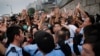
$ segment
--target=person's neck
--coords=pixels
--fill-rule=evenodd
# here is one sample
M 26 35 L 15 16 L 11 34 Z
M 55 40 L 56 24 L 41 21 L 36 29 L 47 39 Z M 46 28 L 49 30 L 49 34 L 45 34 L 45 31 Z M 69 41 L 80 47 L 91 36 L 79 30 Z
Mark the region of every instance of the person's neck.
M 20 44 L 18 42 L 14 41 L 13 43 L 12 41 L 12 44 L 17 46 L 20 47 Z

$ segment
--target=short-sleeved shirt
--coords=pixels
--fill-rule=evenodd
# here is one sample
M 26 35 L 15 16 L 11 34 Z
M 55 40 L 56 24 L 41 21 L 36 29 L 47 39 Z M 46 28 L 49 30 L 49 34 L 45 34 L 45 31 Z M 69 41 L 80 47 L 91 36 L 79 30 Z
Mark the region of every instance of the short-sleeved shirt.
M 72 37 L 72 39 L 75 35 L 75 34 L 77 27 L 74 25 L 68 25 L 70 33 L 70 37 Z
M 31 45 L 24 46 L 23 49 L 32 56 L 34 56 L 35 51 L 38 49 L 37 44 L 29 44 Z
M 5 55 L 8 56 L 23 56 L 22 52 L 22 48 L 19 47 L 15 45 L 11 44 L 10 44 L 6 51 Z M 14 50 L 10 50 L 13 48 L 14 48 Z
M 24 49 L 26 52 L 30 53 L 31 56 L 44 56 L 42 52 L 38 50 L 37 52 L 36 51 L 38 48 L 37 44 L 28 45 L 24 47 Z M 45 56 L 65 56 L 64 53 L 61 50 L 53 50 L 53 51 L 51 51 L 50 53 L 46 54 Z M 35 53 L 36 52 L 36 53 Z
M 46 56 L 65 56 L 63 52 L 60 50 L 52 50 L 51 52 L 45 55 Z M 40 51 L 38 51 L 35 56 L 44 56 L 42 52 Z

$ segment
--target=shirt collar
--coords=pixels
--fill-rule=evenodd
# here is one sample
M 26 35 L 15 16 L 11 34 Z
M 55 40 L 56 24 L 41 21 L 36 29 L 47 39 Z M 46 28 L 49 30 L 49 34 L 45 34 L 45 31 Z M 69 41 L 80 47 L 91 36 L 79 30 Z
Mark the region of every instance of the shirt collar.
M 21 51 L 22 50 L 21 47 L 19 47 L 13 44 L 10 44 L 10 47 L 15 47 L 16 51 Z

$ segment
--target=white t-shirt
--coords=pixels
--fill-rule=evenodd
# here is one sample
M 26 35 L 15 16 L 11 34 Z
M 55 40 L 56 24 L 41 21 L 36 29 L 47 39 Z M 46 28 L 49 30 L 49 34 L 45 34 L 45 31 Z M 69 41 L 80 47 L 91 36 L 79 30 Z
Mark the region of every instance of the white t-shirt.
M 68 26 L 70 33 L 70 37 L 74 37 L 77 27 L 74 25 L 68 25 Z

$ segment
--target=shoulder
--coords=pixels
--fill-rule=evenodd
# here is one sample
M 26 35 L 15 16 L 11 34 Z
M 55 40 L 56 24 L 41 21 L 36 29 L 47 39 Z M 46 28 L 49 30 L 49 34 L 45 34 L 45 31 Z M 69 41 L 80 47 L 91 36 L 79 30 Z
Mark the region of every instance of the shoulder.
M 5 54 L 7 56 L 14 55 L 15 56 L 16 55 L 16 51 L 15 47 L 10 47 L 12 46 L 8 47 L 8 48 Z
M 54 50 L 47 54 L 46 56 L 65 56 L 63 52 L 59 49 L 60 50 Z
M 30 45 L 24 46 L 23 49 L 25 51 L 31 55 L 33 55 L 36 50 L 38 49 L 37 44 L 32 44 Z
M 25 46 L 22 48 L 25 50 L 36 50 L 38 48 L 36 44 L 31 45 L 33 44 Z
M 78 28 L 74 25 L 67 25 L 71 28 Z
M 6 51 L 5 55 L 7 56 L 11 56 L 22 55 L 22 49 L 21 48 L 14 45 L 10 44 Z

